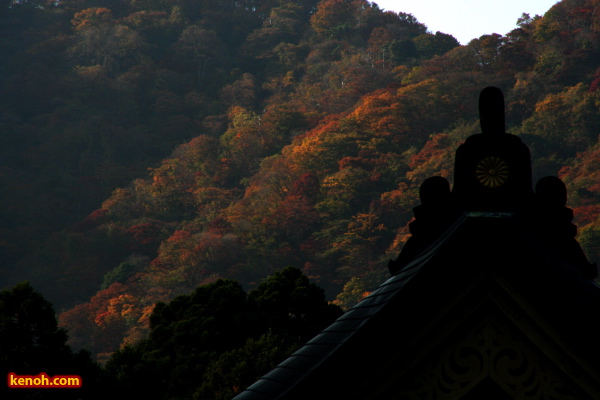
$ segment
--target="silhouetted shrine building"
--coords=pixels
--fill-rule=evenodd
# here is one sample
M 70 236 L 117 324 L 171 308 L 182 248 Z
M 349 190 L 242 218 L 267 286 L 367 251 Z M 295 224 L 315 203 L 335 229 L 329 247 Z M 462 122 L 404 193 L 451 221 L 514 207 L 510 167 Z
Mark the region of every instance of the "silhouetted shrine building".
M 392 276 L 375 291 L 266 375 L 239 395 L 236 400 L 257 399 L 559 399 L 600 400 L 600 289 L 593 280 L 597 275 L 597 265 L 589 263 L 575 239 L 572 210 L 566 208 L 566 188 L 559 178 L 551 177 L 539 179 L 533 192 L 529 148 L 516 136 L 505 133 L 503 94 L 498 88 L 483 89 L 480 98 L 481 134 L 471 136 L 457 150 L 452 191 L 446 179 L 435 176 L 424 181 L 420 190 L 421 204 L 414 209 L 415 219 L 409 226 L 412 235 L 397 259 L 388 263 Z

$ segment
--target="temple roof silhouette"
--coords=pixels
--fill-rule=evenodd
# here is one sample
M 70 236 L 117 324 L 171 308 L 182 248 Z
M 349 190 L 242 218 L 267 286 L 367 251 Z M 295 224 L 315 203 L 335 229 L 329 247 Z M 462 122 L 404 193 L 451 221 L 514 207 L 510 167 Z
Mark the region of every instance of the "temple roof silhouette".
M 566 188 L 557 177 L 542 178 L 532 190 L 529 149 L 515 136 L 504 133 L 503 93 L 497 88 L 485 88 L 480 95 L 481 134 L 471 136 L 457 149 L 454 188 L 442 177 L 429 177 L 420 188 L 421 204 L 415 208 L 415 219 L 410 225 L 412 235 L 397 259 L 389 262 L 392 276 L 367 297 L 259 380 L 237 396 L 236 400 L 329 398 L 360 399 L 600 399 L 600 351 L 597 344 L 600 333 L 600 288 L 593 280 L 597 275 L 597 265 L 589 263 L 575 239 L 576 228 L 572 223 L 572 211 L 566 207 Z

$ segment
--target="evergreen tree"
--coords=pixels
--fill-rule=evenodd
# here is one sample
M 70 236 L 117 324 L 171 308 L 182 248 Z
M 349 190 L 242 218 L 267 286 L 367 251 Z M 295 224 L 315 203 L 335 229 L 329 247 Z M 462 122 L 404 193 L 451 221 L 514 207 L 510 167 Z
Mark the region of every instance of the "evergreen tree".
M 220 279 L 213 283 L 198 287 L 192 294 L 179 296 L 167 304 L 158 302 L 150 318 L 151 331 L 149 337 L 138 344 L 118 350 L 106 364 L 106 371 L 118 381 L 117 391 L 125 396 L 140 399 L 178 399 L 182 398 L 207 399 L 224 399 L 242 390 L 282 361 L 294 350 L 323 329 L 342 313 L 339 307 L 327 303 L 322 289 L 313 284 L 296 268 L 288 267 L 276 273 L 247 295 L 236 281 Z
M 38 375 L 45 372 L 49 377 L 57 375 L 77 375 L 81 377 L 83 387 L 75 389 L 10 389 L 5 385 L 1 385 L 0 398 L 39 399 L 99 399 L 104 398 L 105 379 L 99 366 L 91 360 L 89 352 L 82 350 L 75 354 L 66 343 L 68 337 L 65 330 L 58 328 L 53 306 L 40 293 L 34 290 L 28 282 L 23 282 L 16 285 L 13 289 L 0 292 L 0 377 L 6 378 L 10 372 L 20 375 Z

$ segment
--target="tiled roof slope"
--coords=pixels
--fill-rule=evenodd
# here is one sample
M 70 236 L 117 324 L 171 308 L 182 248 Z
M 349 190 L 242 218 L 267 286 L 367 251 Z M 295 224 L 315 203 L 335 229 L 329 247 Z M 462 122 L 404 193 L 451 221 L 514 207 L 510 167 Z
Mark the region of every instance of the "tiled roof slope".
M 592 343 L 600 332 L 591 321 L 600 319 L 600 288 L 592 281 L 584 277 L 567 263 L 554 259 L 543 251 L 533 238 L 520 228 L 509 213 L 471 213 L 462 215 L 443 235 L 419 256 L 367 297 L 271 371 L 237 396 L 235 400 L 284 399 L 305 398 L 307 393 L 321 393 L 317 398 L 353 398 L 352 384 L 372 376 L 379 366 L 389 364 L 390 353 L 407 355 L 420 338 L 440 320 L 454 318 L 449 317 L 459 303 L 477 305 L 485 299 L 492 287 L 513 297 L 538 319 L 556 322 L 556 335 L 576 354 L 593 355 L 582 345 Z M 574 333 L 564 327 L 571 326 Z

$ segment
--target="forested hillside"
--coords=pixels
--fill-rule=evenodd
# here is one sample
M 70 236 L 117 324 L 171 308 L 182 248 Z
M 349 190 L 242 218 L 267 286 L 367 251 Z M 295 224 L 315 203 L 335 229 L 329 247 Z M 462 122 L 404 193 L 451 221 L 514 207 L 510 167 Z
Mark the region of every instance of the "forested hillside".
M 477 99 L 481 89 L 492 84 L 506 93 L 507 127 L 531 148 L 535 179 L 556 174 L 566 182 L 579 229 L 579 240 L 591 260 L 600 261 L 600 22 L 599 1 L 562 0 L 542 17 L 524 14 L 512 32 L 482 36 L 461 47 L 450 33 L 431 32 L 410 14 L 385 12 L 366 0 L 255 0 L 16 1 L 3 0 L 0 6 L 0 232 L 0 278 L 6 287 L 26 278 L 54 304 L 75 348 L 87 348 L 104 360 L 125 342 L 136 343 L 148 336 L 150 315 L 157 301 L 165 302 L 222 278 L 236 279 L 249 290 L 286 265 L 298 267 L 342 307 L 350 307 L 387 277 L 387 261 L 397 256 L 406 238 L 420 183 L 429 176 L 440 175 L 452 179 L 454 151 L 463 139 L 478 131 Z

